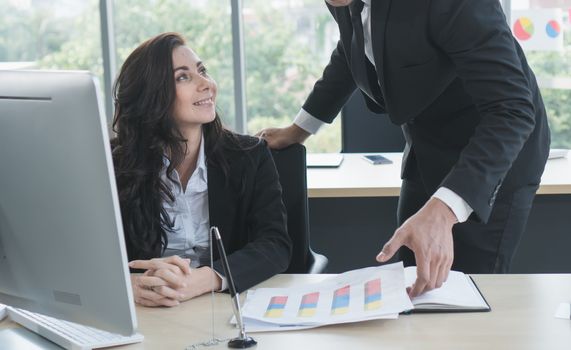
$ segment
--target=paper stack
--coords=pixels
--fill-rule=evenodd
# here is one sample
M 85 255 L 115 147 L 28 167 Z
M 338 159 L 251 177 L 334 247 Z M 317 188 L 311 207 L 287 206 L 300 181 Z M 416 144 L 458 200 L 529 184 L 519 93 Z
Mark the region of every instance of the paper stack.
M 355 270 L 333 276 L 319 283 L 285 288 L 262 288 L 248 292 L 243 308 L 243 317 L 246 330 L 250 332 L 303 329 L 333 324 L 354 322 L 377 319 L 397 319 L 399 313 L 414 308 L 406 292 L 404 270 L 402 262 L 392 264 Z

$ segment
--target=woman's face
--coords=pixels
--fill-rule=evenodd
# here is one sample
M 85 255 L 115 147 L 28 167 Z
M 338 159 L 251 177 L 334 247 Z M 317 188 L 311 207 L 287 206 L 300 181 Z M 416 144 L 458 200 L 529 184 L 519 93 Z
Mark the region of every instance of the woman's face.
M 179 127 L 197 126 L 211 122 L 215 117 L 215 104 L 217 92 L 217 87 L 215 81 L 208 75 L 205 67 L 197 55 L 188 46 L 179 46 L 173 50 L 172 57 L 174 78 L 176 89 L 176 95 L 174 106 L 173 116 Z

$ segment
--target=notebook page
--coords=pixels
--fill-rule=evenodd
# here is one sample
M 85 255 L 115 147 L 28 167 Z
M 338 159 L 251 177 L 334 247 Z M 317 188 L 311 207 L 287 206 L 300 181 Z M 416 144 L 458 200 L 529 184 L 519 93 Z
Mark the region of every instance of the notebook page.
M 476 287 L 470 278 L 462 272 L 454 271 L 450 271 L 447 281 L 439 288 L 425 293 L 412 299 L 412 303 L 416 306 L 428 304 L 432 306 L 443 305 L 453 306 L 461 308 L 488 308 L 488 306 L 478 291 Z M 407 286 L 411 286 L 416 278 L 416 267 L 405 267 L 405 282 Z

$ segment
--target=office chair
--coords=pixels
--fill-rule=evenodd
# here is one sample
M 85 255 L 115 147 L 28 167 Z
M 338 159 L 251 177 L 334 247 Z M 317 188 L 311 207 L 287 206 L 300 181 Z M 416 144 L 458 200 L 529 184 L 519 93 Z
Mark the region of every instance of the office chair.
M 273 157 L 275 162 L 282 188 L 282 195 L 287 214 L 287 228 L 293 244 L 292 257 L 291 261 L 286 273 L 323 273 L 329 260 L 323 255 L 313 252 L 310 246 L 310 239 L 308 205 L 306 170 L 306 150 L 304 146 L 300 144 L 295 144 L 281 150 L 272 150 Z
M 387 115 L 376 114 L 368 110 L 361 92 L 356 91 L 342 109 L 342 117 L 341 121 L 342 133 L 342 153 L 386 152 L 403 152 L 405 145 L 405 140 L 400 126 L 392 124 Z

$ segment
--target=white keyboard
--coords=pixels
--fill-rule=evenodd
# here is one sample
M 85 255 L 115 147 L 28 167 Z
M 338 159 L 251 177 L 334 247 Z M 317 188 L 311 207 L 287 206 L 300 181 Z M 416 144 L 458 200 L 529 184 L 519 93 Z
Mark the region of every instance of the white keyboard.
M 70 350 L 90 350 L 96 348 L 115 346 L 139 342 L 143 341 L 144 337 L 137 333 L 131 336 L 124 336 L 104 331 L 70 322 L 15 308 L 9 307 L 8 314 L 13 321 L 46 338 L 64 348 Z
M 4 319 L 7 315 L 7 313 L 6 306 L 2 304 L 0 304 L 0 321 Z

